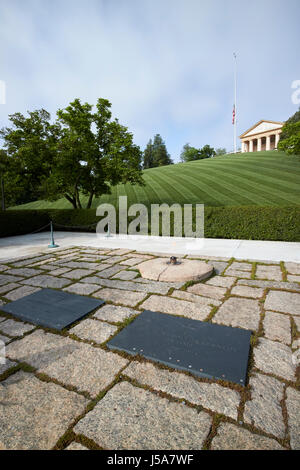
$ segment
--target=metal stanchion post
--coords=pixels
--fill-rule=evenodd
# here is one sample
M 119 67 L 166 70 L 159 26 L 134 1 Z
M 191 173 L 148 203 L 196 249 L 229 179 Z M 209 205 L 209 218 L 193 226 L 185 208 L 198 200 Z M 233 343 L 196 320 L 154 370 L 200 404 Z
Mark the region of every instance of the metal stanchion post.
M 50 224 L 51 236 L 51 242 L 48 246 L 48 248 L 55 248 L 60 246 L 56 244 L 55 245 L 53 230 L 53 224 L 51 220 Z

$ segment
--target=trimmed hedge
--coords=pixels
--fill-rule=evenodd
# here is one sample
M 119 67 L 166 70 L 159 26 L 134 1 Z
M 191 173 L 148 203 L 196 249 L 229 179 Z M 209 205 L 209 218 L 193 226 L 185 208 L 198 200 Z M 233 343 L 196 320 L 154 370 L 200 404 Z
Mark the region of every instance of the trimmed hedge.
M 263 240 L 300 241 L 300 206 L 280 207 L 239 206 L 241 207 L 205 207 L 205 238 L 221 238 Z M 37 230 L 53 220 L 55 230 L 70 231 L 95 232 L 96 224 L 100 219 L 96 214 L 96 209 L 54 209 L 49 210 L 16 210 L 0 211 L 0 237 L 27 234 Z

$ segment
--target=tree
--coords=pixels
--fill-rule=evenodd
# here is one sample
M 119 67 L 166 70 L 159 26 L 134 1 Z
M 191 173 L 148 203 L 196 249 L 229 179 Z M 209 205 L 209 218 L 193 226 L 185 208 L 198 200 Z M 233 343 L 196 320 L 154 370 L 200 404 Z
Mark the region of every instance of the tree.
M 150 139 L 143 153 L 143 168 L 145 169 L 152 168 L 153 166 L 153 148 L 152 139 Z
M 284 151 L 288 154 L 293 154 L 300 155 L 300 107 L 299 110 L 287 120 L 282 128 L 282 131 L 280 135 L 280 140 L 278 144 L 278 149 Z
M 141 162 L 142 155 L 139 147 L 133 143 L 133 137 L 126 127 L 120 124 L 117 119 L 111 120 L 110 101 L 103 99 L 98 99 L 95 113 L 92 112 L 92 107 L 89 103 L 81 104 L 80 99 L 75 99 L 68 107 L 57 112 L 60 137 L 56 146 L 56 152 L 50 176 L 45 181 L 43 186 L 45 195 L 48 199 L 53 200 L 63 196 L 76 208 L 82 208 L 80 196 L 81 193 L 88 197 L 87 208 L 90 208 L 94 197 L 99 197 L 103 194 L 111 192 L 111 186 L 121 183 L 127 183 L 143 185 Z
M 55 151 L 55 145 L 58 137 L 57 126 L 50 123 L 50 114 L 43 109 L 29 112 L 27 118 L 20 113 L 16 113 L 8 117 L 13 126 L 1 129 L 0 135 L 4 141 L 5 152 L 7 159 L 7 165 L 5 186 L 8 192 L 10 203 L 20 204 L 38 199 L 40 195 L 40 188 L 43 181 L 49 175 Z
M 227 153 L 226 148 L 218 148 L 216 149 L 215 150 L 215 154 L 218 156 L 225 155 Z
M 216 153 L 214 149 L 215 148 L 210 147 L 209 145 L 205 145 L 201 150 L 200 148 L 200 158 L 202 159 L 206 158 L 210 158 L 214 156 Z
M 300 106 L 298 111 L 297 111 L 287 120 L 282 128 L 282 131 L 280 135 L 280 140 L 284 140 L 285 139 L 289 136 L 289 131 L 285 127 L 291 124 L 294 124 L 300 121 Z
M 153 155 L 153 167 L 157 167 L 162 166 L 173 164 L 173 162 L 169 154 L 168 154 L 166 146 L 162 138 L 159 134 L 156 134 L 153 141 L 153 149 L 152 147 Z
M 129 182 L 133 184 L 143 184 L 141 164 L 141 151 L 133 142 L 133 135 L 115 119 L 111 120 L 110 101 L 103 99 L 98 99 L 95 113 L 92 112 L 92 107 L 89 103 L 81 104 L 80 99 L 75 99 L 67 108 L 57 111 L 57 118 L 54 124 L 50 124 L 50 115 L 44 109 L 30 112 L 27 118 L 20 113 L 10 116 L 13 127 L 2 129 L 0 134 L 3 138 L 10 164 L 14 169 L 14 184 L 20 188 L 23 195 L 28 200 L 19 203 L 37 199 L 41 196 L 49 200 L 56 200 L 61 197 L 65 197 L 75 208 L 82 208 L 80 194 L 88 196 L 87 208 L 90 208 L 94 197 L 98 197 L 105 193 L 110 193 L 112 185 Z
M 298 122 L 290 123 L 284 125 L 282 129 L 282 133 L 284 133 L 284 139 L 280 138 L 278 145 L 278 150 L 282 150 L 288 154 L 295 155 L 300 155 L 300 119 Z
M 190 146 L 188 142 L 187 144 L 184 145 L 180 155 L 180 158 L 182 162 L 187 162 L 197 160 L 202 157 L 201 156 L 200 149 L 195 148 Z

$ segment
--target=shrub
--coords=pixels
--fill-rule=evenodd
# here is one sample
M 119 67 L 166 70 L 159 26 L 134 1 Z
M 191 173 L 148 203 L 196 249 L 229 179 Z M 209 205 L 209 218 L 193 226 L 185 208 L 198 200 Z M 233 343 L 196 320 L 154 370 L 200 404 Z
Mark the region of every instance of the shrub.
M 300 206 L 282 207 L 267 207 L 251 206 L 227 207 L 205 207 L 205 238 L 214 238 L 264 240 L 300 241 Z M 18 210 L 0 211 L 0 237 L 25 234 L 33 232 L 44 226 L 52 220 L 56 231 L 72 231 L 95 232 L 97 222 L 101 219 L 96 214 L 96 209 L 54 209 L 49 210 Z M 45 230 L 49 230 L 48 226 Z

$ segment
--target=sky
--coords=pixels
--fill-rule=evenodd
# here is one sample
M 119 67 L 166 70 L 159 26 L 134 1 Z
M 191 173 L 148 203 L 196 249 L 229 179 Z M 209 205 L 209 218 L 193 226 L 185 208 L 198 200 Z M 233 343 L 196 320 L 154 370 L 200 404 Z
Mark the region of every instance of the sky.
M 300 78 L 300 26 L 300 0 L 180 0 L 0 0 L 0 80 L 5 83 L 5 103 L 0 105 L 0 127 L 9 125 L 8 114 L 44 108 L 54 117 L 57 109 L 66 107 L 75 97 L 94 105 L 99 97 L 108 99 L 112 104 L 113 115 L 134 134 L 134 141 L 143 150 L 149 140 L 157 133 L 161 135 L 173 160 L 178 162 L 183 145 L 187 143 L 198 148 L 208 144 L 216 148 L 224 147 L 229 151 L 233 150 L 232 112 L 234 99 L 234 65 L 233 52 L 237 53 L 237 135 L 241 134 L 261 119 L 283 121 L 296 112 L 299 106 L 292 101 L 292 83 Z

